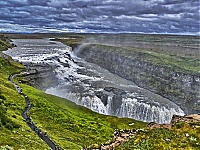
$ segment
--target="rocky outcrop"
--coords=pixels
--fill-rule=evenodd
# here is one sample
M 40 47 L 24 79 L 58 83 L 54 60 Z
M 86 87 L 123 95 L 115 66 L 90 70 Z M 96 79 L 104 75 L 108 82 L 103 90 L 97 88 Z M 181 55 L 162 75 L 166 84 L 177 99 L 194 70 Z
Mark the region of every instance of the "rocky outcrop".
M 126 79 L 130 80 L 134 82 L 141 87 L 149 90 L 171 100 L 182 108 L 186 114 L 191 113 L 200 113 L 200 75 L 195 75 L 179 68 L 171 68 L 168 66 L 156 65 L 143 59 L 146 55 L 139 52 L 131 52 L 131 53 L 121 50 L 121 48 L 99 45 L 87 45 L 82 48 L 80 47 L 77 53 L 78 56 L 83 58 L 87 61 L 94 63 Z
M 22 73 L 23 79 L 22 77 L 21 82 L 32 86 L 41 90 L 45 90 L 50 87 L 57 85 L 58 81 L 58 79 L 56 76 L 55 69 L 59 66 L 56 64 L 50 64 L 43 62 L 23 62 L 23 64 L 26 68 L 26 70 Z M 68 60 L 75 62 L 68 52 L 67 51 L 64 55 L 65 60 L 63 60 L 56 56 L 57 57 L 45 59 L 43 60 L 47 61 L 47 60 L 51 61 L 51 59 L 55 59 L 56 60 L 65 67 L 68 68 L 70 67 L 69 64 Z M 54 44 L 53 42 L 52 44 Z
M 200 114 L 192 114 L 190 115 L 181 116 L 177 115 L 173 115 L 171 122 L 168 124 L 160 124 L 152 122 L 148 123 L 147 128 L 152 129 L 159 128 L 163 128 L 170 129 L 177 124 L 183 122 L 181 123 L 186 123 L 190 124 L 192 128 L 196 128 L 198 127 L 199 129 L 200 121 Z
M 43 90 L 47 88 L 57 84 L 56 75 L 53 70 L 54 70 L 54 66 L 49 65 L 44 63 L 27 63 L 22 64 L 26 67 L 26 69 L 25 71 L 21 73 L 23 77 L 24 78 L 21 78 L 20 82 L 30 85 L 41 90 Z
M 192 115 L 187 115 L 183 116 L 173 115 L 171 122 L 172 125 L 174 125 L 179 122 L 183 122 L 195 124 L 200 125 L 200 114 L 190 114 Z
M 126 92 L 124 90 L 113 87 L 106 87 L 102 90 L 104 91 L 96 91 L 95 94 L 98 98 L 100 98 L 104 105 L 105 107 L 108 103 L 108 97 L 112 95 L 112 99 L 113 99 L 112 103 L 110 104 L 112 112 L 111 113 L 112 115 L 116 115 L 117 114 L 117 110 L 119 110 L 122 104 L 122 98 L 125 93 L 126 95 Z

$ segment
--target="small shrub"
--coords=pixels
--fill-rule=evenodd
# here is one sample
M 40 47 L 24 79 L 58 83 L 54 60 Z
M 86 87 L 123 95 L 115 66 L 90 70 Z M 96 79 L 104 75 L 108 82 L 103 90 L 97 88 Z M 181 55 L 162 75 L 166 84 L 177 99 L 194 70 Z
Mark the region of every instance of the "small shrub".
M 7 129 L 12 130 L 14 129 L 12 125 L 10 124 L 12 123 L 7 123 L 5 126 Z
M 9 122 L 9 119 L 5 116 L 3 116 L 2 118 L 1 116 L 1 121 L 4 126 L 5 124 L 6 126 L 7 122 Z

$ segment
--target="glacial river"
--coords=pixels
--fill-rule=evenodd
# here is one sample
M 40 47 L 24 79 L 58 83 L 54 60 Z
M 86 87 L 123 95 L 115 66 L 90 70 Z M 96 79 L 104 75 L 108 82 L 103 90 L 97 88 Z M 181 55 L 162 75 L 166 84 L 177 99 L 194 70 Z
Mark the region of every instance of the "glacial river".
M 18 46 L 9 50 L 5 52 L 5 53 L 11 56 L 14 60 L 24 63 L 38 64 L 39 63 L 48 64 L 56 66 L 55 70 L 57 81 L 58 82 L 56 86 L 47 88 L 44 92 L 68 99 L 80 105 L 87 107 L 96 112 L 108 115 L 114 115 L 120 117 L 126 117 L 148 122 L 169 123 L 171 119 L 173 114 L 184 115 L 184 112 L 175 104 L 167 99 L 164 98 L 147 90 L 141 88 L 136 85 L 132 82 L 122 78 L 94 64 L 86 62 L 82 59 L 77 57 L 75 52 L 71 51 L 71 48 L 59 42 L 52 42 L 47 39 L 17 39 L 12 41 Z

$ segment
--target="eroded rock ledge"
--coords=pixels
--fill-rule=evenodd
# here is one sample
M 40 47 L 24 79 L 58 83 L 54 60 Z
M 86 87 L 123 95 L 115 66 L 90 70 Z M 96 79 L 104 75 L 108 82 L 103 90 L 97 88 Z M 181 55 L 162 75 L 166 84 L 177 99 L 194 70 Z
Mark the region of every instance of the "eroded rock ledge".
M 190 114 L 192 115 L 187 115 L 183 116 L 173 115 L 172 119 L 170 124 L 159 124 L 152 122 L 147 125 L 147 128 L 153 129 L 156 128 L 166 128 L 170 129 L 177 124 L 181 122 L 187 123 L 191 125 L 193 129 L 194 128 L 198 128 L 197 127 L 199 128 L 200 122 L 200 114 Z
M 23 64 L 26 68 L 26 70 L 22 72 L 22 74 L 23 78 L 21 78 L 21 82 L 32 86 L 41 90 L 44 90 L 49 87 L 56 85 L 57 83 L 56 75 L 53 70 L 55 66 L 52 66 L 48 64 L 44 63 L 23 63 Z

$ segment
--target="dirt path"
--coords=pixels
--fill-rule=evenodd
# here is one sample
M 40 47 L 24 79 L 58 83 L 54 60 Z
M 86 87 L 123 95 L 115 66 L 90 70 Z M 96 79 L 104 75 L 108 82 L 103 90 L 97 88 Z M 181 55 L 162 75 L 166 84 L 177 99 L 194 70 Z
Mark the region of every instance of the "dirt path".
M 51 149 L 56 150 L 63 150 L 55 144 L 50 137 L 47 136 L 47 133 L 38 128 L 34 123 L 28 114 L 28 112 L 31 108 L 31 105 L 30 100 L 28 96 L 22 92 L 22 88 L 15 83 L 14 83 L 12 79 L 18 74 L 14 74 L 16 75 L 11 75 L 9 78 L 9 80 L 15 87 L 18 93 L 24 97 L 25 99 L 26 105 L 24 111 L 22 112 L 22 116 L 28 125 L 41 139 L 47 143 Z
M 102 144 L 101 145 L 98 149 L 99 150 L 113 150 L 121 144 L 129 140 L 131 136 L 132 137 L 136 135 L 135 134 L 139 131 L 141 130 L 137 129 L 139 130 L 127 130 L 119 131 L 117 128 L 114 133 L 114 135 L 113 140 L 108 143 Z

